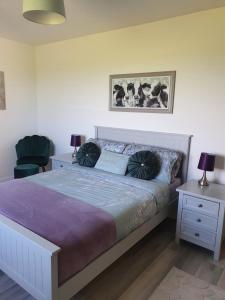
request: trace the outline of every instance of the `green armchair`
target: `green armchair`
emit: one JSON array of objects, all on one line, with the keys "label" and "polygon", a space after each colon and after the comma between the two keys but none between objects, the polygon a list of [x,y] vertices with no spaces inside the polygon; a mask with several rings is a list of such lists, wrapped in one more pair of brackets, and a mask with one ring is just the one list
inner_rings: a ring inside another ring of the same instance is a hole
[{"label": "green armchair", "polygon": [[48,163],[50,154],[50,150],[51,144],[49,139],[43,136],[34,135],[32,136],[27,136],[20,140],[19,141],[16,145],[17,161],[17,165],[28,164],[35,164],[42,168],[43,172],[45,171],[45,168]]}]

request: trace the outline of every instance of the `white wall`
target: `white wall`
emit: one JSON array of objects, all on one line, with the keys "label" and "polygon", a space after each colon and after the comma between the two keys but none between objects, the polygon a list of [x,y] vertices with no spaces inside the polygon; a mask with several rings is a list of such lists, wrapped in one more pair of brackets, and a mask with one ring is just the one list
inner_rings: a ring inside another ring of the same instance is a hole
[{"label": "white wall", "polygon": [[20,138],[27,134],[33,134],[37,129],[37,124],[35,88],[34,49],[29,46],[4,39],[0,38],[0,70],[5,72],[6,110],[0,110],[0,181],[6,179],[13,177],[13,169],[16,163],[16,158],[15,145]]},{"label": "white wall", "polygon": [[[225,184],[224,156],[225,152],[225,95],[224,91],[225,77],[225,41],[224,37],[225,19],[225,8],[221,8],[167,20],[89,36],[41,46],[36,49],[37,82],[38,114],[38,122],[39,132],[52,138],[56,145],[56,152],[73,151],[69,146],[69,138],[71,133],[80,133],[89,137],[94,135],[93,125],[99,125],[178,133],[194,134],[191,150],[189,178],[198,178],[201,173],[196,167],[201,150],[218,154],[217,168],[210,178]],[[151,114],[108,112],[109,87],[109,74],[161,71],[176,70],[177,74],[174,109],[174,114]]]}]

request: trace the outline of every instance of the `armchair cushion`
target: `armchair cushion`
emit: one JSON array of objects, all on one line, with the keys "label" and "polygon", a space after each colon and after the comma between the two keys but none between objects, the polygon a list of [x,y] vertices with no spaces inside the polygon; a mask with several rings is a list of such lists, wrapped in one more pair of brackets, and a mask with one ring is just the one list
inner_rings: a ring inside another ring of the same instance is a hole
[{"label": "armchair cushion", "polygon": [[35,164],[39,166],[40,167],[46,166],[48,163],[48,158],[47,158],[43,156],[26,156],[24,157],[23,157],[17,160],[17,165],[28,164]]}]

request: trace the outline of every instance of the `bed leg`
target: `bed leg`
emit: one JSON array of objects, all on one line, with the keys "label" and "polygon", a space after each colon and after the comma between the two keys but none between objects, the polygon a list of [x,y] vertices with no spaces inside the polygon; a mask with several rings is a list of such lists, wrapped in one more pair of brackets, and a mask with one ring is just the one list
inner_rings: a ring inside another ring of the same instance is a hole
[{"label": "bed leg", "polygon": [[59,300],[58,285],[58,255],[56,254],[51,257],[51,265],[48,265],[48,271],[47,269],[48,275],[47,277],[49,281],[46,286],[49,288],[48,293],[48,300]]}]

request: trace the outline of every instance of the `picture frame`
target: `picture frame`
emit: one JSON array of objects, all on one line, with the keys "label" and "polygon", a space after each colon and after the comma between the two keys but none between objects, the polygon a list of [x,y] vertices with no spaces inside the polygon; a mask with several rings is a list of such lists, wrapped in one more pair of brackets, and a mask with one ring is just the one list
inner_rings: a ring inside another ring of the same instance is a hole
[{"label": "picture frame", "polygon": [[4,72],[0,71],[0,110],[4,110],[6,109],[6,105],[5,90]]},{"label": "picture frame", "polygon": [[175,87],[176,71],[164,71],[162,72],[154,72],[142,73],[126,74],[110,75],[109,80],[109,88],[110,92],[109,103],[109,110],[111,111],[155,113],[173,113]]}]

